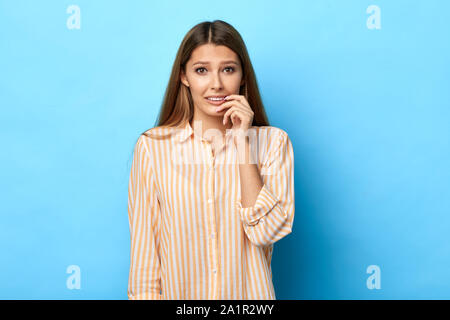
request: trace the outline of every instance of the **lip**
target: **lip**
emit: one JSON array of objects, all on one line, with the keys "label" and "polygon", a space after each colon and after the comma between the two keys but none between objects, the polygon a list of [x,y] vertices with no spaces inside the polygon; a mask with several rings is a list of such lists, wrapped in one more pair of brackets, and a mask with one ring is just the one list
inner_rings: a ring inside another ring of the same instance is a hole
[{"label": "lip", "polygon": [[[206,99],[209,97],[205,97],[205,100],[209,103],[213,105],[220,105],[226,101],[227,100],[213,101]],[[215,97],[220,98],[218,97],[222,98],[226,97],[226,95],[222,95],[224,96],[209,96],[211,97]]]}]

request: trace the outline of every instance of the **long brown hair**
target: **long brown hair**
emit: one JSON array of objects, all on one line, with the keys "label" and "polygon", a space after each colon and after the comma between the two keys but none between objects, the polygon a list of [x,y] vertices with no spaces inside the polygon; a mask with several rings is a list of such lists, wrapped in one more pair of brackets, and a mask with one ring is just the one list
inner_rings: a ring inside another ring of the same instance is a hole
[{"label": "long brown hair", "polygon": [[[239,94],[245,96],[254,113],[252,126],[269,126],[269,122],[266,114],[258,88],[255,73],[249,57],[245,43],[237,30],[229,24],[221,20],[215,20],[211,22],[206,21],[198,24],[190,29],[182,41],[177,53],[173,66],[160,111],[155,126],[164,127],[183,127],[187,122],[192,120],[194,112],[194,106],[192,97],[189,88],[182,84],[180,78],[180,74],[181,70],[186,71],[186,64],[195,48],[204,44],[224,45],[234,51],[239,57],[243,70],[243,74],[244,84],[240,87]],[[171,135],[159,136],[149,133],[153,130],[148,129],[141,134],[158,139],[163,139]]]}]

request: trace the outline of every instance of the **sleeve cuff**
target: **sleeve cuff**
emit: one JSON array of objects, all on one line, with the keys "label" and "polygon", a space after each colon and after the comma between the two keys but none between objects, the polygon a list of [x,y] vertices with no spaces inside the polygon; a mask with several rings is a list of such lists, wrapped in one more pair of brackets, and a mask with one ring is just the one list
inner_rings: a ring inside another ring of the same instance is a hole
[{"label": "sleeve cuff", "polygon": [[241,198],[236,201],[236,208],[240,215],[242,222],[250,226],[258,224],[263,217],[270,212],[279,201],[273,193],[271,192],[266,184],[264,184],[258,195],[255,203],[253,207],[249,207],[245,208],[242,207]]}]

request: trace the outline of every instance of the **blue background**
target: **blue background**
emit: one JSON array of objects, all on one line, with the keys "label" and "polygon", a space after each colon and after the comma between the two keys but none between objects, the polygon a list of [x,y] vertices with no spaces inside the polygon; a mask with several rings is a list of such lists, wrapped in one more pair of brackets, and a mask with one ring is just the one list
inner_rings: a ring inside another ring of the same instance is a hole
[{"label": "blue background", "polygon": [[[133,147],[140,133],[154,126],[177,49],[186,32],[194,25],[205,20],[222,19],[232,24],[242,35],[249,51],[271,125],[281,128],[288,133],[294,146],[296,206],[293,233],[275,244],[273,260],[273,278],[278,299],[450,299],[450,164],[450,80],[449,1],[371,0],[321,1],[103,1],[2,1],[0,5],[0,128],[1,150],[0,299],[127,299],[130,239],[127,212],[127,191]],[[81,269],[81,289],[69,290],[66,285],[68,265],[78,265]],[[380,266],[382,288],[369,290],[366,284],[369,265]],[[67,29],[66,21],[72,15],[65,11],[73,3],[81,8],[81,29]],[[381,29],[368,29],[366,24],[370,4],[381,8]]]}]

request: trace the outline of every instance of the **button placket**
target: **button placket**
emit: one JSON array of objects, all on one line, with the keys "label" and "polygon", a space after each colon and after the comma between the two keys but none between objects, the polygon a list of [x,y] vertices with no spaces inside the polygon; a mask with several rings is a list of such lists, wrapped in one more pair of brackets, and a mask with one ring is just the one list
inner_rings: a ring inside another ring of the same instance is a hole
[{"label": "button placket", "polygon": [[[214,192],[215,174],[214,169],[215,155],[213,155],[212,150],[211,143],[205,140],[201,140],[206,146],[208,150],[208,173],[209,189],[211,193],[208,194],[208,199],[207,201],[210,206],[208,208],[212,214],[208,214],[212,219],[210,238],[212,256],[211,259],[212,264],[211,266],[211,270],[214,275],[217,275],[217,267],[218,269],[217,260],[217,244],[215,240],[216,219],[215,215],[214,196],[215,198]],[[218,289],[218,284],[215,285],[217,291],[217,287]]]}]

